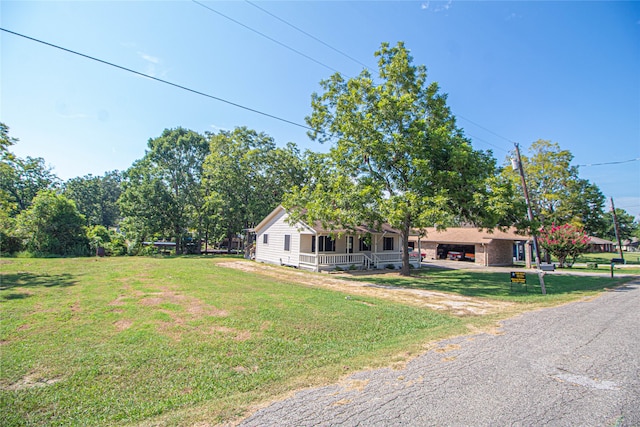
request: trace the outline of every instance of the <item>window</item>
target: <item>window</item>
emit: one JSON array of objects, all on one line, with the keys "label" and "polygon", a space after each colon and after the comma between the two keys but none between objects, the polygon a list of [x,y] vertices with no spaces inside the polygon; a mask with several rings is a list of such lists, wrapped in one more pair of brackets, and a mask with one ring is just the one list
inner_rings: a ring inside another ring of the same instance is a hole
[{"label": "window", "polygon": [[[335,240],[328,236],[320,236],[318,239],[319,245],[318,252],[335,252]],[[316,252],[316,238],[314,235],[312,238],[312,252]]]},{"label": "window", "polygon": [[285,235],[284,238],[284,250],[286,251],[290,251],[290,246],[291,236],[289,235]]},{"label": "window", "polygon": [[263,234],[263,244],[268,244],[268,234]]},{"label": "window", "polygon": [[388,251],[390,251],[394,249],[394,238],[392,237],[384,237],[383,246],[383,250]]},{"label": "window", "polygon": [[369,243],[366,238],[361,238],[363,237],[359,238],[359,248],[360,252],[371,251],[370,241]]}]

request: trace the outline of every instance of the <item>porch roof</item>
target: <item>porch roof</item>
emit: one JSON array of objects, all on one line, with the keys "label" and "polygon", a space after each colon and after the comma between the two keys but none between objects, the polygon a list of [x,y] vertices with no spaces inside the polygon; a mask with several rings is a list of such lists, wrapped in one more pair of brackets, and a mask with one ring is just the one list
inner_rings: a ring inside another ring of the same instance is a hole
[{"label": "porch roof", "polygon": [[400,234],[400,231],[392,227],[388,224],[382,224],[379,229],[374,227],[370,227],[362,225],[351,228],[346,228],[337,226],[333,228],[331,225],[323,226],[322,222],[317,222],[310,228],[317,234],[328,234],[332,233],[347,234]]}]

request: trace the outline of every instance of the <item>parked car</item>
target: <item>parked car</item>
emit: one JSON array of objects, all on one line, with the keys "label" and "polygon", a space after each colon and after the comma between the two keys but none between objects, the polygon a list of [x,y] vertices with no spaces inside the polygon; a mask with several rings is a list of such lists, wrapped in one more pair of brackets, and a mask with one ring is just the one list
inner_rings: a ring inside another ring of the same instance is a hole
[{"label": "parked car", "polygon": [[416,257],[420,256],[420,261],[422,262],[426,256],[426,251],[421,249],[420,254],[417,249],[415,249],[409,248],[409,257],[412,258],[418,258]]}]

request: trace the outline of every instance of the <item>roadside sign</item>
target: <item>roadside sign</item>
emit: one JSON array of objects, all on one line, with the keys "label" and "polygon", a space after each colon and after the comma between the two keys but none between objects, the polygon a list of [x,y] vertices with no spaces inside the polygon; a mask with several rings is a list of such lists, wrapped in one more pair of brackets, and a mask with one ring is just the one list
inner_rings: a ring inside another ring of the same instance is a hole
[{"label": "roadside sign", "polygon": [[510,273],[511,283],[519,283],[526,284],[526,273],[524,272],[512,272]]},{"label": "roadside sign", "polygon": [[526,283],[526,273],[524,272],[510,272],[510,280],[511,290],[513,290],[513,284],[515,283],[520,284],[524,284],[525,285],[525,289],[528,291]]}]

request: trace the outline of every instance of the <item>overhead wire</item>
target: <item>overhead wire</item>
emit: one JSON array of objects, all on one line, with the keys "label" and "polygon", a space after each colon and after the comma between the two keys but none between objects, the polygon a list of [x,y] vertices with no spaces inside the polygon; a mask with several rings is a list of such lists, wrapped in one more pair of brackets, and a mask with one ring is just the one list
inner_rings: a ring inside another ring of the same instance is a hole
[{"label": "overhead wire", "polygon": [[228,20],[273,42],[289,50],[326,68],[335,72],[339,73],[338,70],[308,55],[307,55],[300,51],[267,35],[262,32],[255,29],[233,18],[222,13],[217,10],[202,3],[197,0],[192,0],[192,2]]},{"label": "overhead wire", "polygon": [[[277,20],[287,25],[310,38],[337,52],[356,63],[363,66],[367,70],[371,71],[367,65],[338,49],[282,18],[249,0],[245,0],[245,2]],[[228,19],[242,26],[266,37],[270,40],[274,41],[280,45],[292,50],[288,45],[266,36],[250,27],[224,15],[204,5],[196,0],[191,0],[195,3],[207,8]],[[505,137],[461,115],[457,114],[456,116],[486,131],[499,138],[503,139],[510,143],[514,142],[510,139]],[[485,140],[467,133],[468,135],[497,149],[504,152],[509,153],[509,151]],[[337,72],[340,72],[324,64],[321,64]],[[313,61],[318,63],[320,62],[315,60]],[[304,55],[305,57],[309,58],[308,56]]]},{"label": "overhead wire", "polygon": [[316,131],[308,126],[246,106],[197,90],[153,76],[104,60],[66,48],[16,32],[0,27],[1,31],[51,47],[82,57],[125,71],[165,84],[205,97],[212,99],[258,114],[311,131]]},{"label": "overhead wire", "polygon": [[363,66],[366,69],[370,69],[367,65],[344,52],[334,47],[320,39],[298,27],[284,19],[267,10],[253,2],[249,0],[245,0],[245,2],[254,7],[294,29],[303,34],[327,47],[347,58],[356,63]]},{"label": "overhead wire", "polygon": [[636,161],[640,161],[640,158],[633,158],[635,159],[630,159],[621,161],[617,161],[598,163],[578,165],[576,166],[580,167],[602,166],[604,165],[614,165],[628,163]]}]

